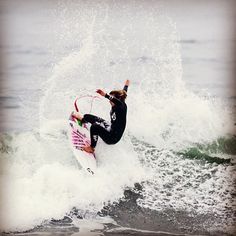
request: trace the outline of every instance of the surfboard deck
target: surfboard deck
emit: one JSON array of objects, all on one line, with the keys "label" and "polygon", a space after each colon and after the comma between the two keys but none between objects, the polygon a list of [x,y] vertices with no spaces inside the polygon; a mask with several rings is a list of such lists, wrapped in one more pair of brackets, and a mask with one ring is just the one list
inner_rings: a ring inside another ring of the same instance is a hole
[{"label": "surfboard deck", "polygon": [[69,124],[71,128],[70,141],[72,146],[73,152],[77,160],[82,167],[83,168],[89,172],[89,173],[94,174],[96,169],[96,158],[94,153],[87,153],[81,149],[85,146],[90,145],[89,133],[88,129],[84,123],[81,127],[78,122],[72,115],[73,114],[72,112],[69,118]]}]

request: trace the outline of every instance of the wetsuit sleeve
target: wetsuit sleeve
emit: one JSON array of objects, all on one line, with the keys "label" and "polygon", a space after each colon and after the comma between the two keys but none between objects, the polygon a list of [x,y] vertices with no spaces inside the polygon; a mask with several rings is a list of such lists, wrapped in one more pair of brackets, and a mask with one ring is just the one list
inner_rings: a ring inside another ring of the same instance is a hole
[{"label": "wetsuit sleeve", "polygon": [[118,99],[113,96],[110,95],[106,93],[105,98],[109,99],[111,101],[116,105],[122,105],[122,102]]},{"label": "wetsuit sleeve", "polygon": [[127,92],[128,90],[128,85],[125,85],[123,89],[124,90]]}]

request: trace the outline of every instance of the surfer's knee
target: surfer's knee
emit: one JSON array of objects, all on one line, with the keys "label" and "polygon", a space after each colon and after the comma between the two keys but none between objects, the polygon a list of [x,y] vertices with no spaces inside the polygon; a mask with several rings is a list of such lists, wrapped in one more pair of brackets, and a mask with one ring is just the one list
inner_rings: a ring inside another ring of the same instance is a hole
[{"label": "surfer's knee", "polygon": [[99,134],[99,132],[101,129],[102,128],[99,124],[95,123],[91,125],[90,129],[91,133],[95,134]]},{"label": "surfer's knee", "polygon": [[84,123],[89,122],[90,118],[89,120],[89,114],[84,114],[82,121],[82,123]]}]

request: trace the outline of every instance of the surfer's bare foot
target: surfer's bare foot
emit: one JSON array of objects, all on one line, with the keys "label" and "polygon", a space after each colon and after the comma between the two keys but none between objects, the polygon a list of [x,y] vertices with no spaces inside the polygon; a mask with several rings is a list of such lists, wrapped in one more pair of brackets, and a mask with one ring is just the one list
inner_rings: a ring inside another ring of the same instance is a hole
[{"label": "surfer's bare foot", "polygon": [[83,117],[83,115],[78,112],[73,112],[72,116],[81,121],[82,121]]},{"label": "surfer's bare foot", "polygon": [[86,146],[82,148],[84,149],[83,150],[89,153],[94,153],[94,148],[90,146]]}]

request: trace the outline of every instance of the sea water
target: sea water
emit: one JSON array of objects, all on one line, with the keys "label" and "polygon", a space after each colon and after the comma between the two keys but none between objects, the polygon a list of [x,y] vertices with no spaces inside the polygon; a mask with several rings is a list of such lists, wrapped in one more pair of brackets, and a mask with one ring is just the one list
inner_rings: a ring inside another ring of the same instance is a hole
[{"label": "sea water", "polygon": [[[33,2],[21,1],[17,4],[13,1],[1,2],[2,11],[0,16],[3,23],[5,36],[1,46],[1,54],[5,61],[2,68],[1,115],[1,200],[0,227],[2,232],[16,232],[24,234],[42,233],[55,235],[63,232],[69,235],[112,235],[133,233],[143,235],[149,234],[180,233],[216,234],[231,233],[235,219],[235,157],[234,94],[230,72],[234,69],[230,51],[233,40],[232,36],[224,26],[224,21],[231,22],[229,5],[218,2],[213,12],[200,3],[183,5],[187,16],[195,8],[193,15],[198,17],[198,22],[194,21],[186,22],[185,17],[179,14],[180,9],[178,4],[172,5],[162,1],[103,1]],[[82,170],[73,155],[69,142],[68,118],[73,108],[73,102],[78,96],[81,110],[85,113],[92,113],[109,120],[110,104],[103,98],[93,98],[98,87],[108,92],[113,89],[121,89],[126,79],[131,81],[127,101],[128,109],[127,126],[123,139],[117,144],[109,147],[100,140],[96,149],[97,167],[96,175],[92,176]],[[201,18],[207,15],[214,30],[200,24],[205,21]],[[226,51],[221,49],[229,42]],[[195,30],[201,25],[199,34]]]}]

